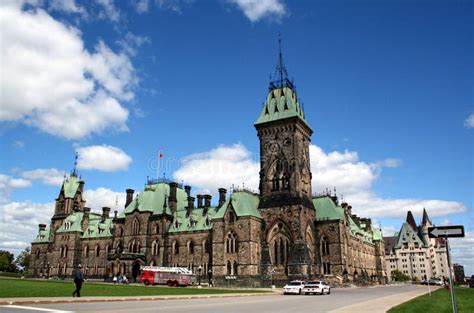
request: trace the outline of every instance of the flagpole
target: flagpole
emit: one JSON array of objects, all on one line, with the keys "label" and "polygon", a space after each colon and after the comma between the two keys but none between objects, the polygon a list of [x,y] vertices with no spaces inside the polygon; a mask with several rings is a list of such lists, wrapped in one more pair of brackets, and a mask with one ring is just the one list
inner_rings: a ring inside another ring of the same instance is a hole
[{"label": "flagpole", "polygon": [[161,160],[161,150],[158,151],[157,169],[157,180],[159,180]]}]

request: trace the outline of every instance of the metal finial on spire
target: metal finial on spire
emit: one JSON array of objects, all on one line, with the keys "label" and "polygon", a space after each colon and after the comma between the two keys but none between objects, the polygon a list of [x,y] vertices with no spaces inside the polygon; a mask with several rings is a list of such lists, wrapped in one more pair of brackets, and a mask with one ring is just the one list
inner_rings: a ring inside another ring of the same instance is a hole
[{"label": "metal finial on spire", "polygon": [[278,61],[276,69],[273,78],[271,78],[270,86],[269,87],[270,90],[283,88],[284,87],[294,88],[292,81],[288,78],[288,74],[285,65],[284,65],[282,49],[282,37],[280,32],[278,36],[279,54]]},{"label": "metal finial on spire", "polygon": [[71,173],[71,176],[76,176],[77,178],[77,166],[78,156],[78,152],[75,153],[75,158],[74,165],[73,169]]}]

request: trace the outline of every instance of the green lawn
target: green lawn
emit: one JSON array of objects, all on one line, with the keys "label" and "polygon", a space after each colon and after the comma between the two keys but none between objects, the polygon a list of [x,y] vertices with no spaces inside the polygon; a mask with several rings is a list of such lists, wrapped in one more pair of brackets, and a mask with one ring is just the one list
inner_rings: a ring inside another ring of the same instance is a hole
[{"label": "green lawn", "polygon": [[[125,285],[118,285],[99,283],[91,283],[85,282],[82,287],[81,296],[140,296],[163,295],[190,295],[213,294],[248,293],[257,293],[263,291],[255,290],[242,290],[194,288],[184,287],[145,286]],[[75,288],[72,281],[50,281],[19,279],[10,279],[0,278],[0,298],[27,297],[70,297]]]},{"label": "green lawn", "polygon": [[[429,313],[448,313],[452,312],[452,304],[449,290],[443,288],[433,292],[431,296],[427,294],[404,303],[393,308],[387,312],[392,313],[407,312],[414,313],[418,312]],[[470,313],[474,312],[474,288],[467,288],[455,287],[455,297],[458,313]]]}]

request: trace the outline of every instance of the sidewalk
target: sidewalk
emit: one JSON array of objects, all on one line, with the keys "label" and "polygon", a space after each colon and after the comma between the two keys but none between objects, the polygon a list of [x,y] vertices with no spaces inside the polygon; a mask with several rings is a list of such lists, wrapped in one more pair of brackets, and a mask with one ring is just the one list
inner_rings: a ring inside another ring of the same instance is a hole
[{"label": "sidewalk", "polygon": [[[428,289],[420,286],[417,289],[412,291],[388,296],[351,305],[340,308],[329,312],[330,313],[349,313],[347,312],[356,313],[379,313],[386,312],[393,307],[400,304],[410,300],[424,294],[428,294]],[[440,287],[436,288],[431,289],[432,292],[440,288]]]},{"label": "sidewalk", "polygon": [[206,295],[191,295],[169,296],[134,296],[98,297],[56,297],[50,298],[46,297],[28,298],[8,298],[0,299],[0,305],[10,305],[43,304],[69,303],[90,302],[109,302],[132,301],[151,301],[168,300],[191,299],[223,298],[236,297],[266,296],[280,294],[275,292],[268,292],[263,293],[222,294]]}]

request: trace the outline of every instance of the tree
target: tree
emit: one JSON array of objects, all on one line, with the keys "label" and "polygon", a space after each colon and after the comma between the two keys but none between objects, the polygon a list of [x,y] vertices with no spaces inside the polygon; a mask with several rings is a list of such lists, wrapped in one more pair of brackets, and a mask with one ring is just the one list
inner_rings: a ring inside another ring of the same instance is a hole
[{"label": "tree", "polygon": [[7,272],[17,272],[18,270],[15,263],[14,262],[14,256],[13,254],[9,252],[4,250],[0,250],[0,271]]},{"label": "tree", "polygon": [[15,264],[25,272],[27,272],[29,267],[30,253],[30,247],[27,247],[16,257]]},{"label": "tree", "polygon": [[403,282],[410,280],[410,277],[404,274],[400,271],[398,270],[396,270],[392,272],[392,276],[393,280]]}]

